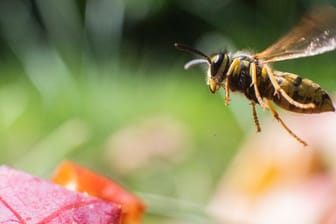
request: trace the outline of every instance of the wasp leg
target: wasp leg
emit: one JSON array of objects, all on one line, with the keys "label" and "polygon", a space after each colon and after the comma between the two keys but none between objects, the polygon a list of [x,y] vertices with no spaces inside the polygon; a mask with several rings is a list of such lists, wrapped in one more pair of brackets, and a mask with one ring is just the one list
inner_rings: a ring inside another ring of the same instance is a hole
[{"label": "wasp leg", "polygon": [[231,76],[231,75],[239,72],[240,68],[240,60],[241,59],[238,58],[234,59],[230,65],[230,66],[226,75],[225,84],[224,83],[225,91],[225,105],[228,105],[230,100],[230,96],[229,81],[229,76]]},{"label": "wasp leg", "polygon": [[253,120],[254,118],[255,125],[257,129],[257,132],[260,132],[261,130],[260,124],[258,118],[256,110],[255,103],[254,101],[251,101],[253,116]]},{"label": "wasp leg", "polygon": [[315,108],[315,104],[311,103],[305,104],[300,103],[296,101],[285,92],[280,86],[276,80],[272,70],[268,65],[264,65],[265,69],[266,68],[268,76],[269,77],[272,84],[275,89],[274,95],[275,95],[278,97],[282,96],[291,104],[298,108],[307,109],[313,109]]},{"label": "wasp leg", "polygon": [[300,138],[291,130],[289,128],[280,117],[279,115],[273,107],[270,101],[266,99],[266,103],[271,112],[273,116],[282,126],[287,132],[299,142],[305,146],[307,146],[307,143]]},{"label": "wasp leg", "polygon": [[252,77],[252,84],[250,85],[253,85],[255,93],[257,100],[261,107],[265,110],[265,105],[259,91],[257,77],[256,64],[252,62],[250,65],[250,73]]}]

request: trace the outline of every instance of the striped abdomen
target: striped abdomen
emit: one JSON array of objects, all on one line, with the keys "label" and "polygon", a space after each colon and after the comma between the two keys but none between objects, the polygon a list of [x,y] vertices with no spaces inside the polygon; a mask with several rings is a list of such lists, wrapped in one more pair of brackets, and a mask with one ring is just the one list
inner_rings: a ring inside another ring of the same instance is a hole
[{"label": "striped abdomen", "polygon": [[295,100],[301,103],[306,104],[311,103],[315,104],[315,108],[311,109],[305,109],[296,107],[288,103],[288,101],[281,97],[279,98],[273,96],[273,100],[276,104],[285,109],[291,111],[301,113],[319,113],[331,111],[335,111],[333,104],[327,92],[322,89],[319,85],[308,79],[302,78],[295,74],[289,73],[285,73],[274,71],[275,76],[277,81],[282,89],[284,89],[287,94]]}]

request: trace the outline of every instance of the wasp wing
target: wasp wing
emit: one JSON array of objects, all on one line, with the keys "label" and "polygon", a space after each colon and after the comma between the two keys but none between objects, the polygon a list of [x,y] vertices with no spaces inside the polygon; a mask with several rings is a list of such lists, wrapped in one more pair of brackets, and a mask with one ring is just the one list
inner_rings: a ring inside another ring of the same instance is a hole
[{"label": "wasp wing", "polygon": [[316,8],[301,19],[300,23],[296,26],[288,33],[280,39],[274,44],[269,47],[262,52],[255,55],[255,58],[262,59],[266,62],[272,62],[317,55],[336,49],[336,9],[331,6],[323,6],[325,7]]}]

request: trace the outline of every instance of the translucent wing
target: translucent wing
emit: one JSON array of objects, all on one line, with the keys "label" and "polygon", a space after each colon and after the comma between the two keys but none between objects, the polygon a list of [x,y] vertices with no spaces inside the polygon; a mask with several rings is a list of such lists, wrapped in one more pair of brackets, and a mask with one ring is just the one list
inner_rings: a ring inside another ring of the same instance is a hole
[{"label": "translucent wing", "polygon": [[279,61],[303,57],[313,56],[336,49],[336,9],[331,6],[324,6],[326,7],[316,8],[312,11],[304,16],[298,25],[293,28],[293,29],[274,44],[269,47],[262,52],[255,55],[257,59],[262,59],[267,62]]}]

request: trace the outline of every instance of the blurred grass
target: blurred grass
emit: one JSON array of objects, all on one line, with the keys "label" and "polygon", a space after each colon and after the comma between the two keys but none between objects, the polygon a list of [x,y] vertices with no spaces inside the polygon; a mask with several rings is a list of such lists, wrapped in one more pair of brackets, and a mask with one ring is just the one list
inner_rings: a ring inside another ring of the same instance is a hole
[{"label": "blurred grass", "polygon": [[[84,81],[78,81],[77,90],[60,88],[50,101],[45,99],[35,91],[33,85],[22,77],[7,83],[1,90],[2,114],[2,130],[9,138],[2,138],[3,149],[14,147],[18,149],[32,144],[46,133],[51,132],[69,120],[83,120],[89,128],[90,135],[99,142],[103,142],[107,135],[131,121],[134,121],[143,117],[164,114],[170,114],[189,126],[196,136],[200,136],[219,139],[224,142],[223,149],[228,144],[233,144],[233,140],[226,143],[220,135],[228,135],[232,132],[237,133],[242,132],[235,125],[231,111],[223,106],[220,96],[212,97],[201,77],[194,81],[182,76],[175,76],[167,74],[165,80],[147,74],[142,77],[133,79],[130,74],[119,74],[118,79],[112,77],[105,77],[104,81],[92,80],[88,83]],[[30,134],[26,137],[31,141],[19,143],[16,141],[11,143],[10,139],[22,139],[19,135]],[[199,76],[199,74],[187,74],[192,75]],[[210,119],[214,117],[220,119]]]}]

